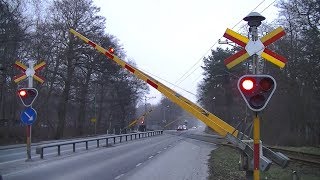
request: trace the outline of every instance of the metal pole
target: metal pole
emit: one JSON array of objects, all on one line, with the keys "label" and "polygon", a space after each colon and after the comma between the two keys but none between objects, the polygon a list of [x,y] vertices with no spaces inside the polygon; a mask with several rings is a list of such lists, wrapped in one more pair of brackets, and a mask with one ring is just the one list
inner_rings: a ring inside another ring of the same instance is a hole
[{"label": "metal pole", "polygon": [[[27,147],[27,161],[30,160],[31,160],[31,144],[32,140],[31,142],[32,132],[32,125],[27,125],[27,143],[26,141]],[[28,60],[28,63],[29,69],[27,70],[34,71],[27,74],[29,74],[28,79],[28,88],[33,88],[33,77],[34,73],[35,73],[33,68],[34,66],[34,62],[30,60],[29,62]]]},{"label": "metal pole", "polygon": [[258,116],[258,114],[257,113],[253,121],[253,130],[254,148],[254,166],[253,170],[254,180],[259,180],[260,178],[259,162],[260,156],[260,120]]},{"label": "metal pole", "polygon": [[[253,57],[253,74],[258,74],[258,70],[257,72],[258,66],[258,55],[254,54]],[[252,41],[257,41],[258,37],[257,27],[255,26],[250,27],[251,29],[252,37]]]}]

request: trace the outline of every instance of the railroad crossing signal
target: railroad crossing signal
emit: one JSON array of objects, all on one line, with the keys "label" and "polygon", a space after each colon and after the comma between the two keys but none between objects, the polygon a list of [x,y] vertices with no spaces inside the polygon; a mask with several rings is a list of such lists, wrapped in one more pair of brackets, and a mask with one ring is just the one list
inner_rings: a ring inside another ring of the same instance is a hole
[{"label": "railroad crossing signal", "polygon": [[272,76],[268,75],[243,75],[238,81],[238,88],[241,94],[247,105],[251,110],[256,111],[260,111],[264,109],[269,101],[274,92],[276,88],[276,82],[274,78]]},{"label": "railroad crossing signal", "polygon": [[23,72],[23,73],[19,75],[14,77],[14,82],[17,83],[27,78],[28,77],[33,77],[33,78],[41,83],[45,82],[44,81],[44,78],[38,75],[37,73],[45,67],[46,63],[44,61],[40,63],[33,67],[28,67],[21,63],[22,62],[16,61],[15,64],[15,66]]},{"label": "railroad crossing signal", "polygon": [[283,36],[285,35],[284,29],[282,27],[278,27],[278,28],[269,33],[261,38],[255,41],[253,41],[250,39],[235,32],[228,28],[223,36],[244,48],[235,54],[231,56],[224,61],[224,63],[227,67],[229,69],[233,67],[255,54],[258,55],[283,69],[287,61],[288,60],[284,57],[274,52],[267,48],[265,47],[267,46],[279,39]]},{"label": "railroad crossing signal", "polygon": [[38,91],[34,88],[22,88],[18,90],[18,95],[20,98],[24,106],[27,107],[31,106],[38,95]]}]

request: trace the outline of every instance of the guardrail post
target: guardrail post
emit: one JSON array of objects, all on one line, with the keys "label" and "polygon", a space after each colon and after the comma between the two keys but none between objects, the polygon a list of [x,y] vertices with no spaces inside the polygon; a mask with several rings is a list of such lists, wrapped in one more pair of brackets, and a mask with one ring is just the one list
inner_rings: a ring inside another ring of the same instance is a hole
[{"label": "guardrail post", "polygon": [[88,141],[84,142],[86,143],[86,150],[88,150]]},{"label": "guardrail post", "polygon": [[99,146],[99,139],[97,139],[97,149]]},{"label": "guardrail post", "polygon": [[75,143],[73,143],[73,152],[75,152]]},{"label": "guardrail post", "polygon": [[125,137],[127,142],[127,135]]},{"label": "guardrail post", "polygon": [[60,157],[60,146],[58,146],[58,154]]},{"label": "guardrail post", "polygon": [[139,135],[139,140],[140,138],[140,133]]},{"label": "guardrail post", "polygon": [[106,138],[106,145],[108,148],[108,138]]},{"label": "guardrail post", "polygon": [[135,140],[137,138],[137,134],[135,134]]},{"label": "guardrail post", "polygon": [[122,136],[120,136],[120,144],[122,141]]},{"label": "guardrail post", "polygon": [[113,137],[114,141],[114,145],[116,142],[116,137]]}]

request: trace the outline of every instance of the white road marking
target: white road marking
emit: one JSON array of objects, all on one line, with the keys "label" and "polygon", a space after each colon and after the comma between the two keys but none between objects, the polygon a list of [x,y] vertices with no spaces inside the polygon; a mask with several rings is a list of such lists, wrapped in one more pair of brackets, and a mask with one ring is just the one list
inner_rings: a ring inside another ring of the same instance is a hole
[{"label": "white road marking", "polygon": [[[8,163],[12,163],[14,162],[23,161],[27,159],[25,158],[19,158],[21,159],[17,159],[9,161],[1,162],[0,165]],[[51,153],[44,153],[44,156],[49,155],[57,155],[58,153],[58,151]],[[66,149],[68,150],[63,150],[59,152],[61,153],[70,151],[74,151],[71,149]],[[86,148],[84,147],[82,147],[75,150],[81,150]],[[18,154],[22,154],[26,152],[22,152],[20,153],[15,153],[11,155]],[[94,146],[88,146],[88,149],[92,147],[96,147],[96,145],[92,145]],[[8,154],[8,156],[10,155],[12,154]],[[7,156],[6,154],[5,156]]]},{"label": "white road marking", "polygon": [[150,156],[149,159],[153,158],[155,156]]},{"label": "white road marking", "polygon": [[156,152],[159,154],[162,152],[160,151]]},{"label": "white road marking", "polygon": [[120,175],[114,178],[115,180],[120,179],[123,175],[124,177],[124,174],[120,174]]},{"label": "white road marking", "polygon": [[14,162],[23,161],[27,159],[25,158],[21,159],[18,159],[4,162],[1,162],[0,164],[13,163]]},{"label": "white road marking", "polygon": [[168,148],[166,147],[162,149],[166,150]]},{"label": "white road marking", "polygon": [[137,167],[141,165],[143,163],[139,163],[135,166]]}]

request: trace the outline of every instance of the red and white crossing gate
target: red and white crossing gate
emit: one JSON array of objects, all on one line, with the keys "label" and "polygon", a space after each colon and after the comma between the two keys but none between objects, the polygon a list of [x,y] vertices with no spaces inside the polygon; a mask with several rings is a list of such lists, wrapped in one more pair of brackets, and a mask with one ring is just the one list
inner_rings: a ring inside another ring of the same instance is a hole
[{"label": "red and white crossing gate", "polygon": [[231,56],[224,61],[224,63],[227,67],[229,69],[233,67],[255,54],[260,56],[265,59],[278,66],[281,68],[283,68],[287,62],[286,58],[274,52],[267,48],[267,46],[279,39],[286,34],[282,27],[278,27],[278,28],[269,33],[261,38],[255,41],[253,41],[250,39],[231,30],[232,29],[227,29],[224,35],[223,36],[244,48],[235,54]]},{"label": "red and white crossing gate", "polygon": [[16,61],[15,64],[15,66],[23,72],[23,73],[14,77],[14,82],[17,83],[27,78],[28,77],[32,77],[36,80],[40,82],[42,84],[44,82],[44,78],[37,74],[37,73],[45,67],[46,63],[44,61],[38,64],[33,67],[28,67],[20,62],[18,61]]}]

